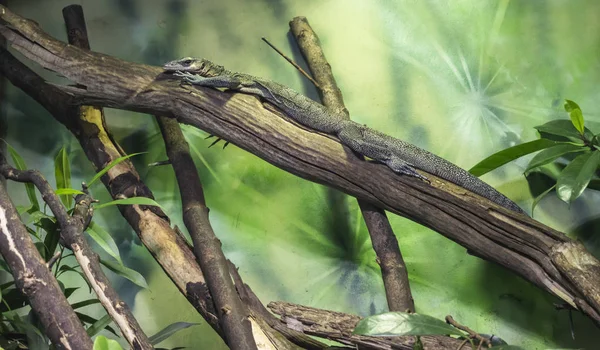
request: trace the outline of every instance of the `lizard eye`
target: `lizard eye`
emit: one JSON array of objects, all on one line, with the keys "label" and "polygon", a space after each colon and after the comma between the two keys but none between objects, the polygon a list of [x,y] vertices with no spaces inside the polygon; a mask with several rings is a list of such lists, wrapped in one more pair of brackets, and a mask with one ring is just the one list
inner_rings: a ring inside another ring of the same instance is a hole
[{"label": "lizard eye", "polygon": [[187,59],[182,62],[184,65],[189,65],[193,62],[192,61],[191,59]]}]

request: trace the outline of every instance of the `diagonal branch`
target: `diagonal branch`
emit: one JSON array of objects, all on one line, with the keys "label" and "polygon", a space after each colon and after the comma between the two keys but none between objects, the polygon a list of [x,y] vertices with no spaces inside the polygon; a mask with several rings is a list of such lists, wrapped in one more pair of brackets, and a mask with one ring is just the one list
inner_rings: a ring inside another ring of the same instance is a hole
[{"label": "diagonal branch", "polygon": [[[389,311],[415,312],[415,307],[410,288],[407,270],[397,240],[390,223],[383,209],[359,199],[358,203],[372,241],[372,245],[377,256],[377,261],[380,266],[385,289]],[[303,56],[307,62],[312,73],[317,81],[322,102],[333,114],[350,119],[350,115],[344,104],[342,93],[338,87],[329,64],[326,59],[316,34],[305,17],[295,17],[289,24],[291,30]],[[348,152],[350,158],[352,152]],[[359,159],[365,159],[359,155]]]},{"label": "diagonal branch", "polygon": [[54,70],[88,89],[62,86],[62,90],[71,94],[78,103],[92,104],[164,115],[192,125],[225,139],[281,168],[304,178],[331,186],[370,203],[423,224],[465,247],[471,254],[502,265],[582,311],[600,325],[600,294],[596,289],[600,284],[600,263],[582,245],[571,240],[563,234],[523,215],[511,212],[432,175],[426,175],[433,181],[429,185],[416,179],[399,176],[384,166],[346,156],[343,146],[334,138],[304,129],[291,122],[273,106],[261,103],[253,96],[223,92],[205,88],[186,88],[162,74],[161,68],[127,62],[105,55],[81,50],[52,38],[33,23],[0,6],[0,19],[11,26],[0,26],[0,32],[11,46],[47,69]]},{"label": "diagonal branch", "polygon": [[231,278],[227,261],[221,248],[221,242],[216,236],[213,230],[208,217],[209,210],[206,205],[202,185],[194,163],[189,152],[189,146],[184,137],[180,127],[176,120],[160,116],[156,116],[164,140],[167,155],[174,169],[181,195],[183,219],[193,241],[193,249],[197,260],[206,278],[207,285],[216,307],[220,323],[228,345],[233,349],[257,349],[252,333],[252,326],[248,318],[248,311],[236,292]]}]

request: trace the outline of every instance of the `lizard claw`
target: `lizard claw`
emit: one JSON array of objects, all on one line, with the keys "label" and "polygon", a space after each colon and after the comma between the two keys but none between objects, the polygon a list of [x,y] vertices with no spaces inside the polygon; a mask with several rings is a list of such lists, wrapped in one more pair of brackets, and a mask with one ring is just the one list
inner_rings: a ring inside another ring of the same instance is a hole
[{"label": "lizard claw", "polygon": [[398,161],[393,161],[387,164],[393,171],[400,174],[409,176],[417,178],[427,182],[430,184],[431,182],[428,178],[424,176],[419,173],[408,163],[403,161],[400,161],[396,160]]}]

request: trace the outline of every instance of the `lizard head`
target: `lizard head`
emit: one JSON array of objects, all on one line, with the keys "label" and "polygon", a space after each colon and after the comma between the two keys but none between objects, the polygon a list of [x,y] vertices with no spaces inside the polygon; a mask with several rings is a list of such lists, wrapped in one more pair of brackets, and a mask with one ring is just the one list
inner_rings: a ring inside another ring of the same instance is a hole
[{"label": "lizard head", "polygon": [[193,72],[199,71],[203,69],[207,60],[191,57],[186,57],[168,62],[163,65],[163,69],[168,72],[181,71],[195,71]]}]

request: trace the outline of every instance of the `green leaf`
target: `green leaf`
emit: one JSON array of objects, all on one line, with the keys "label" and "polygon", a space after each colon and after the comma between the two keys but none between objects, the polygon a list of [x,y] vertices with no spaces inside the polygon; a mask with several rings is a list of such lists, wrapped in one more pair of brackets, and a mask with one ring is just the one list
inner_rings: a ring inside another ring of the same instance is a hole
[{"label": "green leaf", "polygon": [[539,139],[511,147],[498,152],[484,159],[470,169],[469,172],[475,176],[480,176],[493,170],[509,162],[528,154],[556,145],[557,143],[553,141],[545,139]]},{"label": "green leaf", "polygon": [[130,197],[132,198],[127,198],[115,200],[110,202],[100,204],[94,207],[94,209],[99,209],[104,208],[109,206],[120,205],[144,205],[157,206],[163,209],[157,202],[152,199],[145,197]]},{"label": "green leaf", "polygon": [[[59,151],[57,155],[54,160],[55,176],[57,189],[71,188],[71,174],[70,165],[68,157],[68,153],[64,145]],[[63,203],[67,208],[71,208],[73,200],[70,195],[61,195],[60,198]]]},{"label": "green leaf", "polygon": [[41,227],[46,233],[43,244],[44,244],[46,258],[49,259],[53,256],[59,241],[60,237],[59,227],[54,218],[44,216],[39,218],[34,224],[38,227]]},{"label": "green leaf", "polygon": [[575,145],[568,143],[563,143],[543,150],[534,156],[530,162],[525,172],[526,173],[533,169],[551,162],[560,157],[566,154],[573,152],[581,152],[589,150],[589,148],[583,146]]},{"label": "green leaf", "polygon": [[[27,166],[24,160],[12,146],[5,142],[8,150],[10,154],[16,169],[21,170],[28,170]],[[27,211],[32,211],[39,210],[40,207],[37,199],[35,187],[32,183],[25,183],[26,192],[29,200],[31,204],[31,208]]]},{"label": "green leaf", "polygon": [[120,157],[114,160],[96,174],[86,185],[90,186],[106,173],[113,167],[117,165],[125,160],[134,156],[146,153],[148,152],[140,152],[138,153],[134,153],[126,156]]},{"label": "green leaf", "polygon": [[359,321],[353,333],[361,335],[382,336],[430,335],[444,335],[448,334],[453,335],[464,336],[465,334],[443,321],[430,316],[412,313],[394,312],[389,312],[378,315],[367,317]]},{"label": "green leaf", "polygon": [[147,282],[141,274],[136,271],[126,267],[124,265],[114,262],[101,259],[100,258],[100,262],[107,268],[113,272],[129,280],[135,284],[143,288],[148,288]]},{"label": "green leaf", "polygon": [[123,263],[120,256],[118,247],[111,235],[100,226],[96,224],[92,221],[88,227],[86,231],[95,242],[105,251],[110,255],[116,259],[121,265]]},{"label": "green leaf", "polygon": [[68,298],[80,287],[69,287],[64,289],[64,294],[66,298]]},{"label": "green leaf", "polygon": [[89,299],[84,301],[78,302],[71,304],[71,308],[75,310],[76,309],[91,305],[96,304],[101,302],[97,299]]},{"label": "green leaf", "polygon": [[94,350],[123,350],[119,343],[113,339],[109,339],[101,335],[99,335],[99,336],[95,338],[93,349]]},{"label": "green leaf", "polygon": [[70,188],[60,188],[62,189],[58,189],[54,192],[58,195],[74,195],[85,194],[82,191]]},{"label": "green leaf", "polygon": [[593,151],[577,156],[561,173],[557,181],[557,193],[560,199],[568,203],[572,202],[581,195],[591,179],[600,163],[600,151]]},{"label": "green leaf", "polygon": [[148,339],[152,345],[160,344],[159,343],[171,336],[175,333],[179,331],[190,327],[195,325],[199,325],[199,323],[176,322],[176,323],[171,324],[155,334]]},{"label": "green leaf", "polygon": [[[542,125],[534,127],[541,133],[545,133],[573,139],[577,141],[581,141],[581,135],[579,131],[575,128],[573,124],[570,120],[562,119],[553,120]],[[592,133],[588,129],[584,127],[584,132],[588,132]]]},{"label": "green leaf", "polygon": [[111,317],[107,314],[105,316],[95,321],[91,326],[87,328],[86,332],[87,332],[88,336],[92,337],[101,331],[109,325],[112,321]]},{"label": "green leaf", "polygon": [[533,218],[533,213],[535,208],[537,205],[543,198],[544,197],[556,187],[556,184],[555,184],[549,188],[535,198],[532,204],[532,211],[531,215]]},{"label": "green leaf", "polygon": [[574,102],[570,100],[566,99],[564,105],[565,110],[568,112],[572,123],[576,130],[582,135],[584,134],[584,120],[582,112],[579,106]]},{"label": "green leaf", "polygon": [[[524,348],[518,346],[510,345],[502,345],[498,346],[494,346],[487,349],[494,350],[524,350]],[[557,348],[556,350],[558,350]]]},{"label": "green leaf", "polygon": [[[10,273],[12,273],[10,268],[6,261],[0,258],[0,270]],[[1,288],[0,290],[1,292]]]}]

